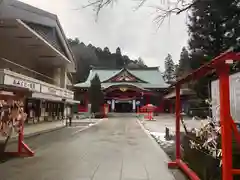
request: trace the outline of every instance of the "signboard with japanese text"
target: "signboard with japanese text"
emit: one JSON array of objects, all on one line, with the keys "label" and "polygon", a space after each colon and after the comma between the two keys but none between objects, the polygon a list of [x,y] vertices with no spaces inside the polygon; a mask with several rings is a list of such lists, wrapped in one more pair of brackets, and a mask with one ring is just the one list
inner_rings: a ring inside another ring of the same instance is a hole
[{"label": "signboard with japanese text", "polygon": [[33,92],[56,96],[59,98],[66,99],[74,99],[74,92],[67,89],[58,87],[54,85],[46,83],[30,77],[10,71],[6,70],[4,70],[4,71],[0,76],[2,80],[0,83],[5,85],[16,86],[14,87],[24,88],[28,89]]},{"label": "signboard with japanese text", "polygon": [[62,94],[61,90],[60,90],[56,88],[51,87],[49,86],[41,85],[41,92],[45,94],[48,94],[56,96],[62,96]]},{"label": "signboard with japanese text", "polygon": [[[234,74],[229,76],[230,92],[230,106],[231,114],[234,120],[238,122],[240,122],[240,73],[236,73]],[[220,103],[219,84],[219,80],[214,80],[216,81],[212,81],[211,86],[211,90],[212,108],[213,108],[212,113],[213,117],[217,117],[219,113],[219,108],[216,107],[218,107]]]},{"label": "signboard with japanese text", "polygon": [[32,91],[39,92],[40,92],[40,84],[27,80],[12,76],[8,75],[5,75],[4,78],[4,84],[6,85],[10,85],[18,87],[26,88]]},{"label": "signboard with japanese text", "polygon": [[74,92],[65,90],[63,91],[62,92],[62,96],[68,99],[73,99],[74,97]]},{"label": "signboard with japanese text", "polygon": [[74,93],[71,91],[67,91],[69,90],[55,88],[50,86],[42,85],[41,86],[41,92],[45,94],[49,94],[52,95],[57,96],[68,99],[73,99],[74,97]]}]

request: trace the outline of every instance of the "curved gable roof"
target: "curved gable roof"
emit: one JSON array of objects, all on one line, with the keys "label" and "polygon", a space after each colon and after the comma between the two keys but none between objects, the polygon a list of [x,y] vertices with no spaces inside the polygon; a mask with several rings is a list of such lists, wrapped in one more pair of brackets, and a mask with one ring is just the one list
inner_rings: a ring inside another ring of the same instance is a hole
[{"label": "curved gable roof", "polygon": [[[139,79],[147,83],[137,83],[140,84],[144,88],[166,88],[170,85],[166,84],[162,76],[162,74],[158,68],[146,68],[142,69],[127,69],[127,71]],[[88,77],[86,81],[85,82],[76,84],[75,87],[89,87],[91,81],[96,74],[99,76],[100,82],[101,80],[103,87],[104,85],[105,84],[110,84],[108,85],[115,83],[107,82],[106,83],[103,81],[106,81],[110,79],[123,71],[122,69],[91,69]]]},{"label": "curved gable roof", "polygon": [[106,83],[112,82],[110,81],[112,80],[120,75],[125,72],[129,74],[129,75],[134,77],[136,80],[141,82],[142,83],[149,83],[141,79],[137,76],[131,73],[128,69],[124,68],[122,69],[114,75],[107,79],[107,80],[101,82]]},{"label": "curved gable roof", "polygon": [[161,71],[157,68],[156,69],[152,69],[140,70],[137,69],[131,70],[128,71],[137,77],[151,84],[160,84],[168,86],[165,82],[162,76],[162,75]]},{"label": "curved gable roof", "polygon": [[109,79],[117,74],[121,72],[122,71],[118,69],[114,70],[97,70],[94,69],[90,70],[90,73],[87,80],[88,81],[90,82],[94,77],[96,74],[98,75],[101,82],[107,81]]}]

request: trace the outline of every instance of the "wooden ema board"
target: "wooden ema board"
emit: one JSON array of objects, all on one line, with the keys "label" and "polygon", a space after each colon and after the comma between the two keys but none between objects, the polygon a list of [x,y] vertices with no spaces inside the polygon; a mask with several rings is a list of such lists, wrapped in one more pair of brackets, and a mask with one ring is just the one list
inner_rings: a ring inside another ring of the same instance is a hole
[{"label": "wooden ema board", "polygon": [[[12,156],[33,156],[34,154],[34,153],[24,142],[24,123],[20,123],[19,125],[18,140],[18,147],[16,152],[4,152]],[[0,90],[0,100],[9,101],[18,101],[18,105],[19,104],[18,108],[22,108],[25,99],[28,94],[29,96],[29,92],[27,91],[19,91],[15,90],[14,92],[10,90],[8,91],[4,89],[5,90]],[[5,140],[9,140],[10,136],[9,137]],[[9,106],[9,104],[4,105],[7,106]],[[7,141],[6,142],[7,144]]]}]

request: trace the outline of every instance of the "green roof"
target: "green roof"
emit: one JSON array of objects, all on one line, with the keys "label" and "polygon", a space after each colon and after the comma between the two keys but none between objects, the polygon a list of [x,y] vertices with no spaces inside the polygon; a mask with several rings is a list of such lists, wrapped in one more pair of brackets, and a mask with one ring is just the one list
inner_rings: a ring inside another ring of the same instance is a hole
[{"label": "green roof", "polygon": [[[144,88],[165,88],[169,87],[169,86],[163,79],[161,71],[157,68],[145,68],[143,69],[120,69],[122,70],[116,69],[93,69],[91,70],[87,79],[85,82],[76,84],[73,86],[78,87],[90,87],[90,83],[93,78],[96,74],[98,75],[101,82],[104,82],[102,85],[103,88],[107,88],[113,85],[124,85],[128,84],[129,85],[133,85]],[[134,76],[143,81],[147,83],[143,83],[135,82],[137,83],[131,82],[105,82],[114,76],[125,70],[130,73]]]}]

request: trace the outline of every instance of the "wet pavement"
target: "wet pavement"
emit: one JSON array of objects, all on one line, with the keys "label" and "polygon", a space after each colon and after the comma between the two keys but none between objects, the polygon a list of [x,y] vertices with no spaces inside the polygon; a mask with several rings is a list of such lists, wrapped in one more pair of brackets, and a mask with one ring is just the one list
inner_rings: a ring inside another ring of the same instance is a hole
[{"label": "wet pavement", "polygon": [[83,131],[79,131],[78,127],[72,128],[66,128],[32,138],[27,139],[26,142],[36,151],[36,155],[31,158],[22,158],[10,160],[4,163],[0,164],[0,180],[162,180],[174,180],[172,173],[168,170],[167,165],[168,157],[158,146],[141,128],[138,123],[136,118],[132,117],[129,118],[125,117],[116,117],[104,120],[99,124]]}]

